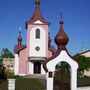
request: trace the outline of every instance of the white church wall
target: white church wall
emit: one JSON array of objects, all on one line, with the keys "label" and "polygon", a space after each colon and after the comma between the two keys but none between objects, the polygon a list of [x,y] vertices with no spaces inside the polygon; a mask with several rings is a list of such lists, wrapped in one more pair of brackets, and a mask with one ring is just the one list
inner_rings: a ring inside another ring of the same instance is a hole
[{"label": "white church wall", "polygon": [[70,57],[68,55],[66,51],[64,50],[62,51],[61,51],[59,56],[58,56],[54,59],[48,62],[50,63],[47,63],[47,69],[48,67],[49,71],[53,71],[51,72],[55,71],[56,68],[55,68],[58,63],[63,62],[67,62],[71,67],[75,69],[76,68],[78,68],[78,64],[74,61],[76,60],[74,60]]},{"label": "white church wall", "polygon": [[[47,48],[46,44],[47,46],[47,42],[46,38],[47,34],[46,30],[45,30],[39,26],[35,26],[34,29],[33,27],[31,31],[30,29],[30,42],[29,40],[30,44],[29,56],[32,57],[46,57],[47,55],[46,56],[47,49],[45,48]],[[35,32],[37,28],[40,29],[40,39],[36,39],[35,36]],[[37,52],[35,48],[38,46],[40,47],[40,50],[38,51]]]},{"label": "white church wall", "polygon": [[48,72],[46,77],[47,79],[47,87],[46,85],[47,89],[45,90],[53,90],[53,82],[54,78],[53,77],[49,78],[48,76]]},{"label": "white church wall", "polygon": [[32,62],[27,63],[29,64],[29,68],[27,69],[29,69],[28,74],[33,74],[34,70],[34,66]]},{"label": "white church wall", "polygon": [[19,74],[19,58],[18,54],[15,54],[14,67],[14,74],[17,75]]},{"label": "white church wall", "polygon": [[78,87],[77,90],[90,90],[90,86],[86,86],[88,87]]},{"label": "white church wall", "polygon": [[46,74],[44,69],[42,64],[41,66],[41,74]]},{"label": "white church wall", "polygon": [[[49,72],[54,72],[56,68],[56,65],[61,62],[66,62],[70,65],[71,69],[70,68],[71,78],[71,85],[70,83],[71,87],[71,90],[77,90],[77,74],[78,64],[70,57],[66,51],[67,50],[62,50],[58,56],[47,63],[47,67]],[[53,90],[53,77],[47,77],[47,86],[47,90]],[[49,85],[48,84],[51,83],[51,86]]]}]

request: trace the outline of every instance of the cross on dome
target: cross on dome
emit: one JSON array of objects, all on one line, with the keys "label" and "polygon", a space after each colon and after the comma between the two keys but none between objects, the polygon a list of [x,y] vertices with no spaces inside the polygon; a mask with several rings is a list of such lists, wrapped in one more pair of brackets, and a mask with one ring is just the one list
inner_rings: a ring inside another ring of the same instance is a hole
[{"label": "cross on dome", "polygon": [[22,41],[22,36],[20,31],[19,30],[18,41]]},{"label": "cross on dome", "polygon": [[51,43],[50,32],[48,34],[48,47],[50,48],[51,47]]},{"label": "cross on dome", "polygon": [[40,0],[35,0],[35,6],[38,7],[40,6]]}]

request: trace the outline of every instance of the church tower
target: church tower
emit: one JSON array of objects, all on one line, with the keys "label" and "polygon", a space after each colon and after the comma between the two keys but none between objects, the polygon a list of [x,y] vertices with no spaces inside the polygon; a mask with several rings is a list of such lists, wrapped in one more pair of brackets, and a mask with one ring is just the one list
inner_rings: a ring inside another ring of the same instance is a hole
[{"label": "church tower", "polygon": [[48,55],[47,56],[48,48],[48,22],[42,17],[40,9],[40,0],[35,0],[35,9],[32,17],[26,22],[27,36],[27,42],[28,56],[29,68],[29,72],[27,73],[32,74],[44,74],[44,70],[43,69],[42,64],[46,59]]}]

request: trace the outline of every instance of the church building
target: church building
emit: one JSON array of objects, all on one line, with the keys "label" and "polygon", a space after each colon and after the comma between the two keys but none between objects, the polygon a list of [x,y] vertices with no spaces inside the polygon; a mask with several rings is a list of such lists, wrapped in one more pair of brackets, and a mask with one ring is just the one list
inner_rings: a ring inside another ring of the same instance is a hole
[{"label": "church building", "polygon": [[53,56],[56,50],[55,48],[52,48],[51,44],[51,40],[48,28],[49,28],[49,24],[47,20],[42,16],[40,9],[40,0],[35,0],[35,9],[33,14],[31,18],[27,21],[26,21],[25,25],[26,23],[27,36],[26,45],[23,45],[22,42],[22,36],[20,31],[18,36],[17,43],[17,44],[14,49],[15,54],[14,71],[15,75],[23,75],[38,74],[45,74],[44,67],[43,69],[43,64],[46,60],[47,62],[47,59]]}]

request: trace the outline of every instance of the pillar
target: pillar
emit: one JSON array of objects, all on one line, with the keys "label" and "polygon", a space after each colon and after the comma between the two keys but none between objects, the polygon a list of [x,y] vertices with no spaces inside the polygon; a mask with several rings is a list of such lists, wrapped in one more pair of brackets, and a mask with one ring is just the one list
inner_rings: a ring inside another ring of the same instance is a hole
[{"label": "pillar", "polygon": [[15,79],[8,79],[8,90],[15,90]]},{"label": "pillar", "polygon": [[28,63],[29,65],[28,69],[29,67],[28,71],[29,69],[28,74],[34,74],[34,63],[29,61]]},{"label": "pillar", "polygon": [[71,70],[71,90],[77,90],[77,69],[73,68]]},{"label": "pillar", "polygon": [[19,74],[19,55],[17,54],[15,54],[14,65],[14,74],[17,75]]},{"label": "pillar", "polygon": [[41,64],[41,74],[45,74],[45,71],[43,67],[43,64]]},{"label": "pillar", "polygon": [[47,75],[47,90],[53,90],[53,78],[54,80],[53,76],[53,72],[48,72]]}]

